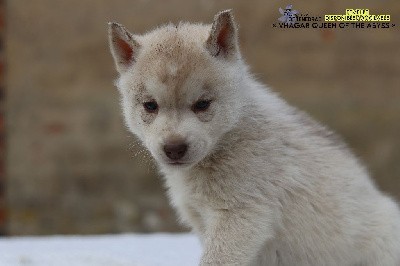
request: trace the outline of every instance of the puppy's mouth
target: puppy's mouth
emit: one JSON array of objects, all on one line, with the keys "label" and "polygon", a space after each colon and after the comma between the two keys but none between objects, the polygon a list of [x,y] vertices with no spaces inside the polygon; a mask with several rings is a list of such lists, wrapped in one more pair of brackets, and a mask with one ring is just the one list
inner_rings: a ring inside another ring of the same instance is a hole
[{"label": "puppy's mouth", "polygon": [[169,161],[165,162],[168,163],[166,164],[172,167],[182,167],[187,166],[191,164],[191,162],[183,161]]},{"label": "puppy's mouth", "polygon": [[184,165],[188,163],[186,162],[177,161],[173,161],[171,162],[166,162],[170,165],[179,166],[180,165]]}]

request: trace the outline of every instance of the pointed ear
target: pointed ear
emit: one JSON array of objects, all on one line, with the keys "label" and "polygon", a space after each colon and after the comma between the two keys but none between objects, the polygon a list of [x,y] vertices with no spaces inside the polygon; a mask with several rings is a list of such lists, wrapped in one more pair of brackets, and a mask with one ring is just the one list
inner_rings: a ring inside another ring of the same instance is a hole
[{"label": "pointed ear", "polygon": [[237,26],[233,18],[232,10],[226,10],[218,13],[215,17],[212,26],[210,35],[206,43],[206,47],[212,56],[217,57],[221,57],[229,59],[233,58],[239,54],[238,45]]},{"label": "pointed ear", "polygon": [[138,53],[140,47],[139,43],[135,40],[134,36],[126,30],[124,26],[114,22],[110,22],[108,25],[109,40],[109,44],[111,52],[115,62],[116,68],[119,73],[123,73],[136,61],[136,57]]}]

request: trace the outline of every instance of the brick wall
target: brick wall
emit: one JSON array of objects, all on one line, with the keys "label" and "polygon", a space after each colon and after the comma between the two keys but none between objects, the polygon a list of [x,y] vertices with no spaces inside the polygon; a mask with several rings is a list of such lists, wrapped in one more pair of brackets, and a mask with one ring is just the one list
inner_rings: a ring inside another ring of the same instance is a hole
[{"label": "brick wall", "polygon": [[[152,162],[144,156],[134,156],[141,148],[135,144],[130,148],[134,140],[123,126],[117,90],[111,85],[116,74],[107,43],[107,21],[118,21],[136,33],[142,33],[162,23],[184,20],[210,22],[217,11],[232,7],[239,25],[241,48],[245,58],[258,78],[272,87],[292,104],[307,111],[342,135],[356,153],[366,164],[382,189],[400,198],[400,105],[400,60],[400,41],[398,28],[386,30],[352,30],[274,29],[270,26],[280,15],[277,8],[285,6],[287,2],[260,0],[145,1],[141,0],[34,0],[30,1],[12,0],[7,2],[7,173],[8,232],[12,235],[41,234],[87,234],[138,231],[142,232],[183,230],[177,223],[164,192],[162,181],[153,168]],[[390,12],[395,23],[400,24],[400,1],[328,1],[310,0],[293,3],[295,9],[307,14],[342,14],[346,8],[359,7],[369,8],[375,14]]]}]

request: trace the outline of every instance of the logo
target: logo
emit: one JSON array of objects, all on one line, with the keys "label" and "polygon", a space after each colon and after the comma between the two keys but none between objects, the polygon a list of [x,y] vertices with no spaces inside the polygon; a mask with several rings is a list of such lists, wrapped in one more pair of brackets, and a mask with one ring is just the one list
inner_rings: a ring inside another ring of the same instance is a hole
[{"label": "logo", "polygon": [[297,16],[295,15],[299,13],[298,12],[297,10],[292,10],[292,5],[287,5],[285,9],[279,8],[279,12],[283,15],[277,20],[286,24],[292,24],[296,22],[297,20]]},{"label": "logo", "polygon": [[293,5],[289,4],[283,10],[280,6],[279,12],[282,16],[278,18],[279,23],[273,23],[271,27],[285,29],[290,28],[335,29],[346,29],[350,28],[355,29],[388,29],[396,27],[395,23],[391,22],[391,16],[388,14],[371,14],[369,9],[356,8],[354,9],[346,9],[344,14],[336,14],[332,15],[328,14],[322,15],[316,15],[302,14],[293,9]]}]

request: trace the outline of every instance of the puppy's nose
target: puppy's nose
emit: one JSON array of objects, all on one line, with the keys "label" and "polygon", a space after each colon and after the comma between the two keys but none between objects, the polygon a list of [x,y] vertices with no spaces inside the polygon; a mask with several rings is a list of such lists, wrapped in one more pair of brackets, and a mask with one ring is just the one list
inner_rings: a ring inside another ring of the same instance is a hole
[{"label": "puppy's nose", "polygon": [[185,154],[187,150],[188,146],[185,142],[171,142],[164,145],[164,151],[167,157],[173,160],[178,160],[182,158]]}]

